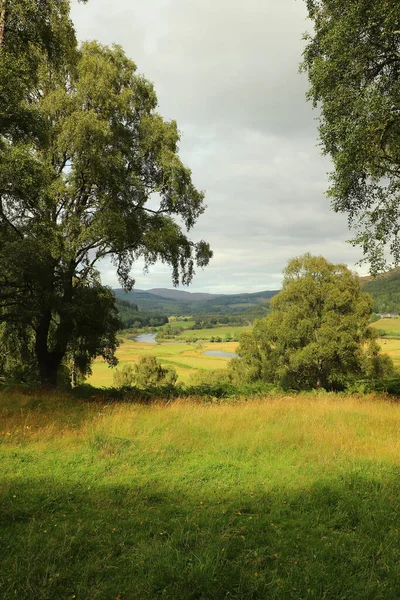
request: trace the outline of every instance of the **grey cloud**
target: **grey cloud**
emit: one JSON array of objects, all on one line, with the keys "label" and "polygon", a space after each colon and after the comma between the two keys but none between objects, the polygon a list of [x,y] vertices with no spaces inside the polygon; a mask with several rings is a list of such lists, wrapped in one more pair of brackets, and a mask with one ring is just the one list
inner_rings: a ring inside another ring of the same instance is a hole
[{"label": "grey cloud", "polygon": [[[228,292],[274,289],[280,286],[282,269],[290,258],[308,251],[325,256],[335,262],[346,262],[352,267],[361,257],[360,251],[345,243],[350,236],[345,217],[331,212],[324,192],[328,185],[326,172],[330,170],[330,162],[321,156],[317,144],[316,115],[305,99],[307,80],[297,73],[303,47],[302,33],[309,28],[304,2],[300,0],[183,0],[154,0],[146,4],[139,0],[93,0],[86,5],[74,5],[73,16],[80,39],[96,38],[105,43],[120,43],[147,78],[154,82],[160,103],[160,111],[166,119],[176,119],[182,134],[180,150],[183,159],[192,169],[195,186],[206,191],[207,210],[193,230],[194,239],[205,238],[214,249],[214,259],[204,271],[199,271],[190,290]],[[164,264],[155,265],[149,274],[142,275],[142,264],[138,263],[134,270],[138,288],[171,287],[170,271]],[[105,262],[101,271],[105,283],[117,285],[114,269]]]}]

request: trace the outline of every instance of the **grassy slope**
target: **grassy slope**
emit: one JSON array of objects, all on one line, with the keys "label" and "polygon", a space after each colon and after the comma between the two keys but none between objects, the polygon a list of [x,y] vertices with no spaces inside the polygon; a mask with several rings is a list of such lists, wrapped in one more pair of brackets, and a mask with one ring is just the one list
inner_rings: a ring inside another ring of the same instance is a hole
[{"label": "grassy slope", "polygon": [[[209,356],[205,356],[204,352],[208,350],[221,350],[229,352],[235,352],[238,344],[234,342],[224,343],[205,343],[203,348],[199,351],[192,346],[181,343],[151,344],[125,339],[117,351],[117,356],[119,360],[119,366],[131,362],[137,362],[142,355],[152,355],[157,357],[163,365],[172,365],[177,371],[179,376],[178,381],[186,382],[193,371],[199,369],[210,370],[226,368],[229,359]],[[112,386],[114,369],[110,369],[103,360],[99,359],[93,363],[93,375],[88,379],[88,383],[98,387],[102,386],[107,387]]]},{"label": "grassy slope", "polygon": [[26,397],[0,394],[1,422],[2,495],[1,499],[0,598],[47,600],[165,599],[178,600],[296,600],[303,599],[394,600],[400,598],[400,477],[400,406],[372,398],[361,399],[330,396],[286,397],[242,404],[207,406],[185,403],[159,407],[90,405],[66,398]]}]

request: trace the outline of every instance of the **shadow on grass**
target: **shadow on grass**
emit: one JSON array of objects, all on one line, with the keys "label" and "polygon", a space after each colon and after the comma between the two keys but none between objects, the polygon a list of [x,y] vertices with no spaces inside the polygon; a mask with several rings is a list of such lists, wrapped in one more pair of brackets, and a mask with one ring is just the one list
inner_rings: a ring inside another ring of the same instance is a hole
[{"label": "shadow on grass", "polygon": [[400,598],[399,471],[392,468],[390,477],[370,478],[356,474],[298,491],[225,489],[216,484],[210,489],[202,489],[199,483],[167,487],[160,481],[149,481],[141,487],[106,485],[77,485],[37,479],[24,482],[11,482],[3,494],[0,513],[1,543],[0,597],[36,600],[64,599],[91,600],[126,600],[166,598],[172,600],[272,599],[287,600],[309,599],[394,600]]}]

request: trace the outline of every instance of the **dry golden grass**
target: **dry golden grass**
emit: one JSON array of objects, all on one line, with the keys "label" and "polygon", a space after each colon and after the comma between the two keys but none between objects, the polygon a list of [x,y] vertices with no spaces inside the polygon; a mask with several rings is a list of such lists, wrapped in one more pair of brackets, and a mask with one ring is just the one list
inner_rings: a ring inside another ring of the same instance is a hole
[{"label": "dry golden grass", "polygon": [[376,395],[362,396],[343,396],[331,394],[288,396],[275,397],[256,400],[206,405],[195,399],[179,399],[168,404],[162,403],[149,406],[126,404],[108,404],[104,402],[79,402],[66,396],[54,398],[47,395],[23,396],[15,393],[8,396],[1,418],[0,433],[4,442],[15,443],[23,441],[44,443],[54,440],[65,445],[78,438],[83,440],[101,432],[111,437],[117,436],[128,439],[140,440],[145,452],[150,450],[146,441],[159,449],[170,443],[182,450],[193,451],[197,448],[207,446],[214,448],[247,448],[251,454],[262,444],[286,447],[298,445],[307,450],[306,454],[324,462],[334,460],[337,455],[345,453],[366,458],[376,456],[397,462],[400,458],[400,405]]}]

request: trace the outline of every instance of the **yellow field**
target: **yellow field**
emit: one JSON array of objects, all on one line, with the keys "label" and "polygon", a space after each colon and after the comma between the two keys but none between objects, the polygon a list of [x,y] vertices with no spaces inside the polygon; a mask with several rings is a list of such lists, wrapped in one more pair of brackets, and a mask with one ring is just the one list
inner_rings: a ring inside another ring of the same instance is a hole
[{"label": "yellow field", "polygon": [[[124,364],[137,362],[142,355],[151,355],[157,357],[163,366],[171,366],[175,368],[178,374],[178,381],[187,382],[191,373],[199,369],[210,370],[225,369],[230,359],[203,355],[207,350],[218,350],[228,352],[235,352],[238,345],[238,342],[209,343],[205,342],[201,350],[196,350],[193,346],[182,343],[171,343],[155,344],[139,342],[124,338],[116,353],[120,367]],[[109,387],[113,385],[113,375],[115,370],[111,368],[101,359],[96,359],[93,364],[92,374],[86,382],[97,387]]]},{"label": "yellow field", "polygon": [[380,339],[379,342],[383,352],[389,355],[392,359],[396,368],[400,367],[400,339],[397,340],[393,339]]}]

